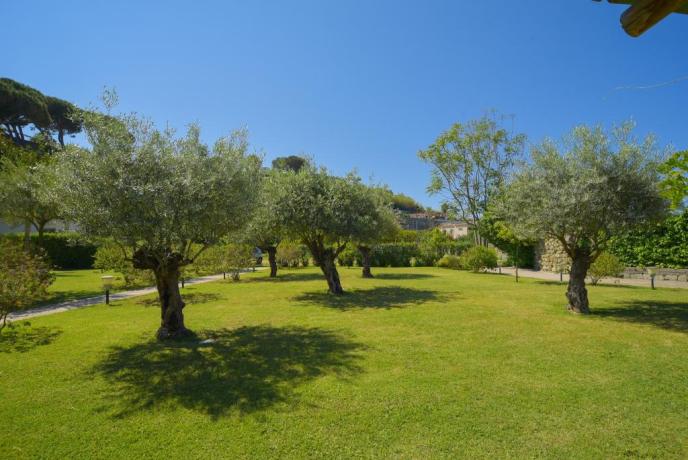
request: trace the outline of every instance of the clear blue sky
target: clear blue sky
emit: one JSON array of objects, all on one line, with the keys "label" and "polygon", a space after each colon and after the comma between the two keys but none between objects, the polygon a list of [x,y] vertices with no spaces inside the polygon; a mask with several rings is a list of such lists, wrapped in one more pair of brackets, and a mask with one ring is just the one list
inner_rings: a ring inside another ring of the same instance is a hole
[{"label": "clear blue sky", "polygon": [[515,116],[515,128],[537,143],[545,136],[558,137],[577,123],[612,123],[634,118],[641,133],[656,132],[661,143],[685,148],[688,144],[688,79],[653,89],[620,89],[616,87],[661,83],[688,75],[688,16],[673,15],[638,39],[629,38],[618,25],[623,6],[586,0],[472,1],[246,1],[242,2],[118,1],[4,2],[1,35],[4,44],[0,75],[19,80],[47,93],[85,106],[96,101],[104,85],[118,89],[122,110],[136,110],[160,123],[182,128],[192,120],[200,123],[209,142],[237,127],[248,126],[253,146],[265,153],[267,162],[276,156],[306,153],[338,174],[356,168],[364,178],[372,177],[435,207],[439,200],[425,195],[429,172],[415,154],[455,121],[469,120],[492,108]]}]

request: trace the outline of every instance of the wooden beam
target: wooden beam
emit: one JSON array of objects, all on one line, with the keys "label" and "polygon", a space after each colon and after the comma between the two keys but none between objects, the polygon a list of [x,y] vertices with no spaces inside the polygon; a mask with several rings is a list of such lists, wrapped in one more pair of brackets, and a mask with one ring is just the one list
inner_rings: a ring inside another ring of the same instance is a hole
[{"label": "wooden beam", "polygon": [[661,20],[682,6],[686,0],[638,0],[623,13],[621,17],[621,23],[624,30],[630,35],[634,37],[638,37]]}]

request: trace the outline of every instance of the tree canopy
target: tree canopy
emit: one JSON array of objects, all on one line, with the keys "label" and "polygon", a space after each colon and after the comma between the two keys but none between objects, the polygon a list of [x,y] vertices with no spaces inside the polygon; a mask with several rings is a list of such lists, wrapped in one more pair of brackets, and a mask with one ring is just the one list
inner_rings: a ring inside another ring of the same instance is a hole
[{"label": "tree canopy", "polygon": [[25,128],[30,125],[40,132],[46,134],[53,131],[57,135],[60,145],[64,147],[64,134],[76,134],[81,131],[81,111],[75,106],[69,102],[55,97],[46,96],[39,91],[29,86],[7,78],[0,78],[0,126],[3,132],[17,144],[24,145],[30,143],[25,132]]},{"label": "tree canopy", "polygon": [[443,193],[450,212],[466,222],[473,222],[479,233],[481,219],[493,198],[497,194],[522,151],[526,136],[519,134],[513,134],[500,126],[495,116],[485,116],[479,119],[470,121],[466,124],[456,123],[447,131],[441,134],[432,145],[417,154],[421,159],[432,166],[431,180],[427,191],[432,194]]},{"label": "tree canopy", "polygon": [[688,150],[683,150],[675,153],[664,163],[660,167],[660,171],[664,176],[661,185],[662,191],[665,197],[671,201],[672,207],[677,208],[683,208],[685,199],[688,194]]},{"label": "tree canopy", "polygon": [[354,243],[361,254],[362,260],[362,273],[363,277],[369,278],[373,277],[371,270],[371,263],[370,254],[374,246],[382,242],[392,240],[393,238],[400,229],[397,216],[392,207],[393,195],[386,187],[373,186],[367,187],[367,191],[376,204],[376,208],[369,210],[373,213],[370,218],[363,221],[369,224],[367,228],[361,228],[359,235],[355,237]]},{"label": "tree canopy", "polygon": [[299,240],[308,247],[315,261],[320,267],[327,280],[330,292],[334,294],[343,293],[335,263],[336,256],[346,247],[347,243],[368,237],[376,219],[378,203],[358,177],[352,174],[342,177],[331,176],[326,170],[308,166],[297,173],[291,172],[284,174],[276,196],[275,209],[287,235],[295,240]]},{"label": "tree canopy", "polygon": [[91,237],[110,237],[118,244],[131,250],[134,268],[153,270],[156,277],[162,310],[162,323],[158,334],[161,338],[185,334],[182,311],[183,306],[177,285],[180,268],[189,264],[207,247],[219,241],[223,236],[244,226],[253,210],[255,199],[252,190],[257,181],[260,164],[255,157],[247,154],[248,145],[246,132],[239,131],[216,142],[212,150],[200,141],[200,129],[192,124],[184,136],[177,138],[173,130],[158,131],[150,122],[132,115],[115,117],[89,113],[84,120],[85,130],[92,147],[90,151],[72,146],[60,155],[60,197],[69,219],[77,224],[82,232]]},{"label": "tree canopy", "polygon": [[0,158],[0,217],[15,225],[26,223],[33,225],[39,233],[39,241],[42,237],[45,225],[52,220],[60,217],[60,203],[54,192],[58,179],[55,166],[55,161],[49,158],[40,158],[35,152],[22,150],[18,152],[12,151]]},{"label": "tree canopy", "polygon": [[268,254],[271,278],[277,276],[276,250],[284,236],[283,226],[279,218],[279,213],[276,208],[277,204],[276,200],[281,186],[283,171],[274,169],[264,173],[256,191],[256,209],[244,233],[243,240],[252,244]]},{"label": "tree canopy", "polygon": [[501,207],[502,216],[518,233],[541,238],[553,238],[559,241],[572,260],[570,279],[567,295],[572,311],[584,313],[589,311],[584,281],[588,267],[605,248],[610,237],[640,224],[659,218],[663,213],[667,202],[659,194],[657,165],[661,154],[651,136],[640,142],[632,136],[633,125],[625,124],[608,132],[600,127],[577,126],[561,144],[548,140],[533,148],[532,163],[524,166],[516,175],[503,196]]}]

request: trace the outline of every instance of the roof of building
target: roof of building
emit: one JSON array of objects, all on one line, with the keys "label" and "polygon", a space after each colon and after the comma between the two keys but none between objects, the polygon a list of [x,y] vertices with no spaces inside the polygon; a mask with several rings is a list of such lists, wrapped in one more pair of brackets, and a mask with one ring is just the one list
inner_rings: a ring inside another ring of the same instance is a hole
[{"label": "roof of building", "polygon": [[607,0],[610,3],[631,5],[622,14],[620,19],[623,29],[631,36],[636,37],[640,35],[672,13],[688,14],[688,0]]}]

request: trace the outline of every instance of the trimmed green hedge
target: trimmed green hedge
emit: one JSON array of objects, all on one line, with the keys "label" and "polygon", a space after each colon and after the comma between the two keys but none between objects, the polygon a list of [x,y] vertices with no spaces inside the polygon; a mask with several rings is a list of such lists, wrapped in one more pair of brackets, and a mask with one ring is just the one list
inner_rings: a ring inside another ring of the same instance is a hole
[{"label": "trimmed green hedge", "polygon": [[661,223],[642,228],[611,239],[608,246],[608,251],[619,258],[626,266],[647,267],[684,268],[688,267],[688,209],[681,214],[670,216]]},{"label": "trimmed green hedge", "polygon": [[[38,235],[34,233],[31,237],[32,244],[43,249],[46,253],[52,265],[58,269],[88,269],[93,267],[95,253],[97,249],[96,245],[86,241],[78,234],[73,232],[61,232],[57,233],[45,233],[41,242],[38,242]],[[20,242],[23,241],[23,234],[10,234],[3,236]]]}]

